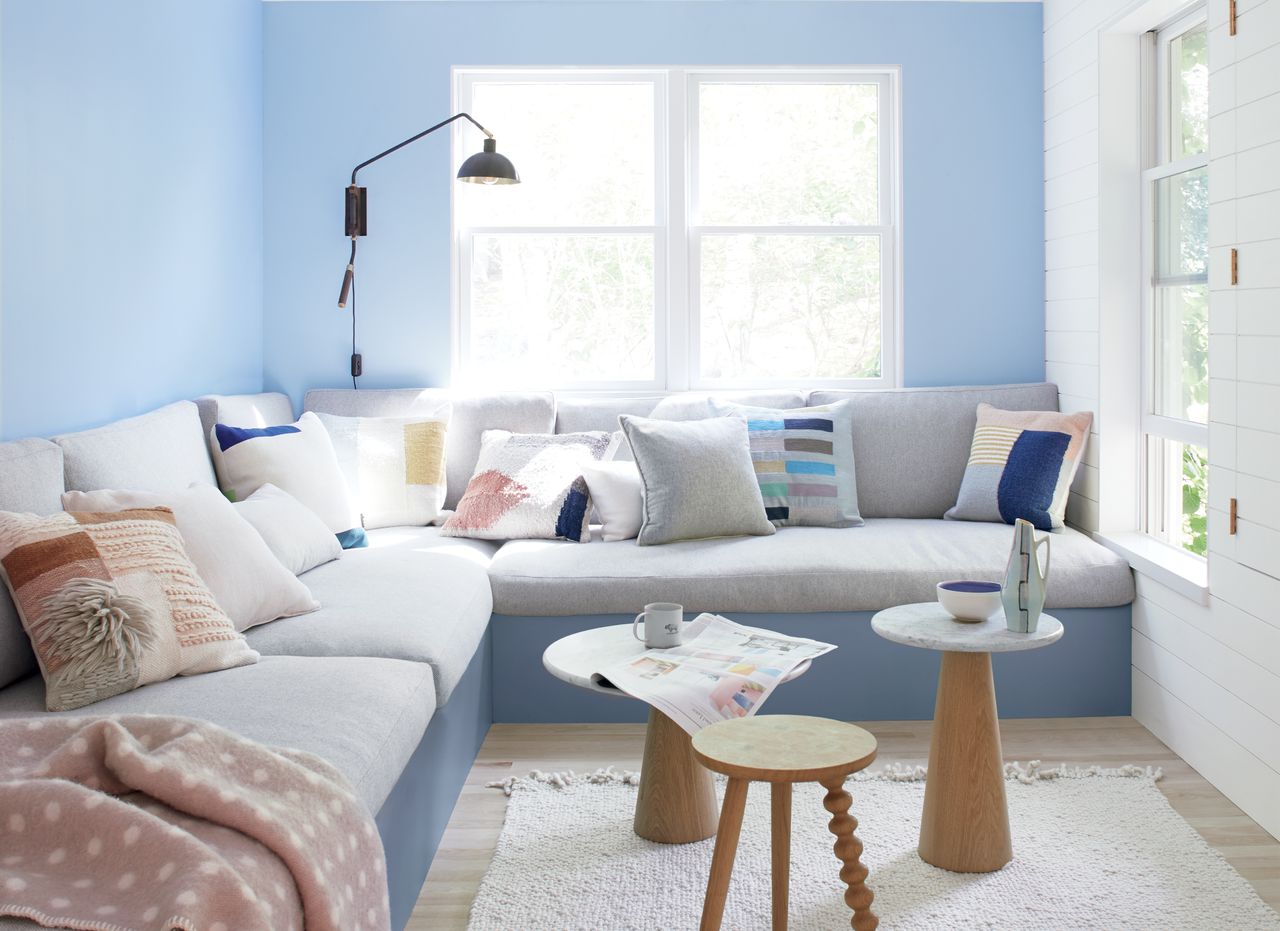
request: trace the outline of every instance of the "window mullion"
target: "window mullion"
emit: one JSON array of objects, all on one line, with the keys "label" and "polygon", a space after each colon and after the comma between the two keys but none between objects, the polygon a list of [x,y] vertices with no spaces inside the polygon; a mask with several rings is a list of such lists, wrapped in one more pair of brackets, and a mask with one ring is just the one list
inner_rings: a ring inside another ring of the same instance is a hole
[{"label": "window mullion", "polygon": [[682,69],[673,69],[668,76],[665,111],[667,145],[664,159],[666,166],[667,243],[668,280],[665,292],[665,306],[660,312],[665,332],[665,365],[660,365],[660,382],[669,390],[686,390],[691,382],[691,373],[696,363],[694,339],[696,333],[694,285],[697,259],[690,231],[691,214],[696,178],[693,135],[695,123],[696,109],[691,99],[691,77]]}]

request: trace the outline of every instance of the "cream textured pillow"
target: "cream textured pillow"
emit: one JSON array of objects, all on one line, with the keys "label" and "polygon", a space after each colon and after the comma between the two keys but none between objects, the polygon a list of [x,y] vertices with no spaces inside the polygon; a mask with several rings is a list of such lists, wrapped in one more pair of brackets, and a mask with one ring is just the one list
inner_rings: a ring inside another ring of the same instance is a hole
[{"label": "cream textured pillow", "polygon": [[329,434],[349,492],[366,530],[391,526],[426,526],[439,516],[446,496],[445,436],[451,409],[450,401],[440,400],[434,409],[412,417],[346,417],[321,413],[317,415]]},{"label": "cream textured pillow", "polygon": [[113,512],[145,508],[165,507],[171,510],[192,563],[224,612],[230,617],[236,629],[241,631],[277,618],[305,614],[319,607],[309,590],[282,565],[250,523],[242,517],[214,486],[196,483],[183,492],[162,493],[127,491],[66,492],[61,499],[67,512]]},{"label": "cream textured pillow", "polygon": [[637,538],[641,526],[644,500],[640,477],[636,464],[630,461],[606,461],[583,464],[583,472],[599,522],[603,541],[613,542]]},{"label": "cream textured pillow", "polygon": [[71,710],[164,679],[257,663],[258,657],[220,608],[188,557],[172,513],[164,507],[106,513],[63,513],[48,517],[0,511],[0,568],[34,648],[46,686],[46,707],[52,711]]},{"label": "cream textured pillow", "polygon": [[453,515],[443,524],[441,535],[495,540],[560,538],[581,542],[589,542],[590,497],[582,473],[583,465],[605,458],[611,447],[612,435],[603,431],[563,434],[516,434],[503,430],[487,430],[482,433],[481,448],[475,471]]},{"label": "cream textured pillow", "polygon": [[316,414],[307,411],[296,423],[262,428],[240,428],[218,423],[210,431],[210,446],[220,486],[232,501],[243,501],[264,484],[273,484],[291,494],[320,517],[346,548],[368,545],[358,514],[354,509],[328,433]]},{"label": "cream textured pillow", "polygon": [[317,566],[341,557],[343,551],[336,537],[315,514],[286,492],[271,484],[265,484],[247,499],[233,504],[236,512],[253,526],[276,558],[296,577]]},{"label": "cream textured pillow", "polygon": [[643,521],[638,536],[639,545],[661,544],[679,540],[742,535],[770,535],[776,532],[773,524],[769,521],[753,467],[746,422],[735,416],[683,422],[661,421],[621,414],[620,421],[638,467],[644,491]]}]

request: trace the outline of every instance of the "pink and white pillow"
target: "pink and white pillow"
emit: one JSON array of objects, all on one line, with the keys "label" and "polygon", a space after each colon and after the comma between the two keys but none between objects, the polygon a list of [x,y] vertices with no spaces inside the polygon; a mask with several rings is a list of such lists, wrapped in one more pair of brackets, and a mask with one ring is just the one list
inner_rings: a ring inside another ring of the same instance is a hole
[{"label": "pink and white pillow", "polygon": [[606,459],[614,441],[612,434],[602,431],[562,434],[516,434],[501,430],[486,430],[481,436],[481,447],[475,471],[455,511],[442,527],[441,535],[496,540],[521,539],[564,539],[580,542],[589,542],[590,493],[582,474],[585,464]]}]

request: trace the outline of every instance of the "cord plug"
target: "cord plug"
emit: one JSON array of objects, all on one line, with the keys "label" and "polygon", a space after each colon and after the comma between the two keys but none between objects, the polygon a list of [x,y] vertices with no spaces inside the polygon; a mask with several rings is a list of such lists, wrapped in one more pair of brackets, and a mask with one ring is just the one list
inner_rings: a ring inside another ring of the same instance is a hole
[{"label": "cord plug", "polygon": [[350,369],[353,378],[362,376],[362,355],[358,353],[353,353],[351,356],[351,362]]}]

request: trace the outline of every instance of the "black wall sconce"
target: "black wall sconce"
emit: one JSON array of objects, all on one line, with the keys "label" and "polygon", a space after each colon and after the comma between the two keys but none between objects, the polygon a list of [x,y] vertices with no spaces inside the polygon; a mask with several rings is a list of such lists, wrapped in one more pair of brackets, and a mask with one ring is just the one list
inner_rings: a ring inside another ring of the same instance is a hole
[{"label": "black wall sconce", "polygon": [[362,362],[360,354],[356,352],[355,302],[355,263],[358,237],[367,235],[367,188],[356,185],[359,170],[460,119],[467,119],[485,134],[483,150],[467,158],[458,171],[457,179],[464,182],[490,185],[520,183],[519,175],[510,160],[497,152],[494,135],[466,112],[455,115],[393,146],[357,165],[352,171],[350,184],[345,191],[345,220],[344,231],[351,241],[350,257],[343,279],[338,302],[338,308],[345,308],[349,298],[352,304],[352,342],[351,373],[354,387],[357,379],[362,373]]}]

